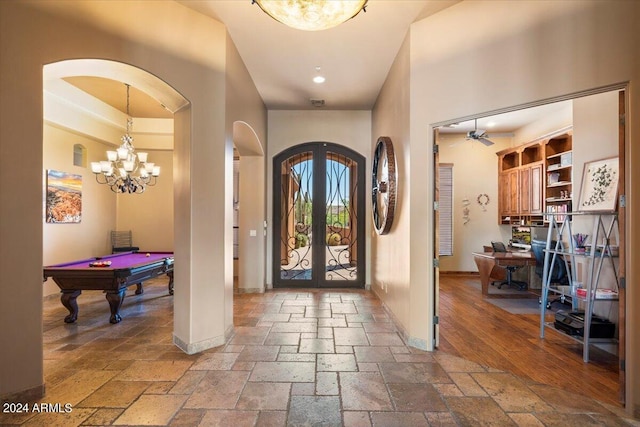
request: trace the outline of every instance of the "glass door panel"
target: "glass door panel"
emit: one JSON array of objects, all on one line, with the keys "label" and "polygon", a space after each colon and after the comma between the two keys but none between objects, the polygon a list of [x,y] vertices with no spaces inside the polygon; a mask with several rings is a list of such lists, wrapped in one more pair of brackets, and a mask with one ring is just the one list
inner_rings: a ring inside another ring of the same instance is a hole
[{"label": "glass door panel", "polygon": [[282,162],[280,168],[281,179],[280,192],[280,279],[286,281],[312,280],[313,270],[313,251],[312,247],[313,229],[313,152],[303,152],[291,156]]},{"label": "glass door panel", "polygon": [[307,143],[289,149],[274,158],[274,234],[273,238],[274,268],[273,283],[275,287],[303,286],[308,287],[364,287],[364,244],[359,244],[358,237],[364,235],[364,202],[357,202],[364,199],[363,189],[358,183],[364,182],[364,158],[346,147],[328,143]]},{"label": "glass door panel", "polygon": [[356,206],[357,196],[357,164],[344,155],[329,151],[326,155],[326,193],[325,216],[326,243],[325,248],[325,281],[346,280],[356,280],[358,276],[357,253],[358,241],[357,224],[358,218]]}]

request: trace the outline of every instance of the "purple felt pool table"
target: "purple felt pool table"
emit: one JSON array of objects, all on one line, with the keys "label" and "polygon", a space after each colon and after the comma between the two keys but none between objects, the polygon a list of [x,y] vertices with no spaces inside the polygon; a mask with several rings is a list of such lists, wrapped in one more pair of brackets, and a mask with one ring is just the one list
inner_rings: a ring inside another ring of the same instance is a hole
[{"label": "purple felt pool table", "polygon": [[65,323],[73,323],[77,320],[78,314],[77,298],[83,290],[104,290],[111,310],[110,323],[117,323],[121,321],[120,311],[125,295],[127,286],[137,285],[136,295],[143,294],[142,282],[149,279],[165,274],[169,277],[169,294],[173,295],[173,269],[174,263],[173,252],[126,252],[44,267],[43,271],[44,281],[50,276],[61,290],[61,303],[71,313],[64,318]]}]

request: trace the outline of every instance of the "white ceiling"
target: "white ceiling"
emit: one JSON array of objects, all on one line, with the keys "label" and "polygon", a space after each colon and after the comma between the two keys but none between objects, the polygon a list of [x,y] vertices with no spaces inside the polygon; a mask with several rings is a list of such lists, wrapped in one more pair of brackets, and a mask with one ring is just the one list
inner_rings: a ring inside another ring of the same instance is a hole
[{"label": "white ceiling", "polygon": [[[412,22],[425,18],[455,4],[461,0],[369,0],[365,11],[340,26],[328,30],[311,32],[292,29],[272,19],[250,0],[176,0],[181,4],[217,20],[225,24],[268,110],[300,110],[320,108],[330,110],[370,110],[373,106],[390,68]],[[511,132],[563,107],[560,103],[478,119],[477,127],[490,133]],[[125,87],[121,82],[93,77],[75,77],[64,79],[91,95],[124,112],[125,108]],[[132,86],[131,91],[131,116],[136,117],[150,117],[169,118],[173,115],[152,98]],[[441,128],[441,133],[465,133],[475,128],[474,120],[460,123],[457,127]],[[318,74],[316,66],[327,81],[321,85],[313,83],[312,78]],[[313,107],[310,99],[321,99],[325,101],[324,107]]]},{"label": "white ceiling", "polygon": [[571,107],[572,101],[561,101],[499,114],[453,123],[453,126],[444,126],[440,128],[439,132],[443,134],[466,134],[467,132],[475,129],[487,131],[488,134],[507,133],[511,133],[527,125],[558,113]]},{"label": "white ceiling", "polygon": [[[250,0],[178,0],[181,4],[214,18],[225,24],[268,110],[298,110],[319,108],[335,110],[371,110],[390,68],[412,22],[421,19],[457,3],[460,0],[369,0],[365,11],[340,26],[322,31],[303,31],[290,28],[272,19]],[[312,78],[317,74],[316,67],[320,67],[327,82],[319,85],[312,82]],[[325,107],[313,107],[309,99],[325,99]]]}]

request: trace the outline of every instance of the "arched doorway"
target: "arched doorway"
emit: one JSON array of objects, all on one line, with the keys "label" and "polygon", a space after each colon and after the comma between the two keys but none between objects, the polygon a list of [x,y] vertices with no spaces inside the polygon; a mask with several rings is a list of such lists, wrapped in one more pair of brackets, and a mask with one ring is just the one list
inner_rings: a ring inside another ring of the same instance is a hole
[{"label": "arched doorway", "polygon": [[[43,165],[46,170],[72,171],[81,184],[80,201],[84,204],[83,221],[78,227],[64,229],[48,224],[43,225],[43,265],[50,265],[66,261],[111,253],[110,236],[113,230],[133,230],[135,245],[150,250],[174,251],[174,182],[173,163],[174,141],[174,112],[188,109],[188,101],[167,83],[145,70],[122,62],[97,59],[74,59],[51,63],[43,66]],[[117,194],[101,183],[90,167],[90,163],[105,160],[107,150],[117,148],[124,130],[128,131],[130,126],[135,148],[142,151],[151,151],[149,159],[163,170],[159,179],[151,184],[145,194]],[[73,143],[83,141],[82,163],[67,158]],[[43,295],[53,295],[60,290],[49,280],[43,286]],[[131,212],[154,212],[153,221],[149,221],[150,215],[132,215]],[[131,112],[129,113],[129,87],[131,91]]]},{"label": "arched doorway", "polygon": [[364,287],[365,279],[364,209],[365,203],[365,161],[363,156],[348,148],[328,142],[311,142],[292,147],[274,157],[274,192],[273,281],[274,287]]}]

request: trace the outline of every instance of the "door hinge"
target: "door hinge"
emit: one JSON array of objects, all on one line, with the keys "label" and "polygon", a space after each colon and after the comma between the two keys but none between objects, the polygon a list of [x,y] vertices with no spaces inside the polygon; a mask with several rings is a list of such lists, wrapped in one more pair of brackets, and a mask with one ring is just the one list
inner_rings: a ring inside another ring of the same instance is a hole
[{"label": "door hinge", "polygon": [[621,289],[626,289],[626,281],[625,277],[620,277],[618,287]]},{"label": "door hinge", "polygon": [[433,267],[435,268],[439,268],[439,260],[437,259],[433,259]]},{"label": "door hinge", "polygon": [[626,126],[626,114],[624,113],[619,115],[619,124],[624,126],[625,124]]},{"label": "door hinge", "polygon": [[619,363],[619,369],[621,372],[625,372],[626,370],[626,364],[625,359],[621,359]]},{"label": "door hinge", "polygon": [[435,144],[433,146],[433,152],[434,154],[438,154],[439,152],[439,145]]},{"label": "door hinge", "polygon": [[439,323],[439,318],[438,316],[434,316],[433,319],[433,323],[434,325],[438,325]]},{"label": "door hinge", "polygon": [[439,208],[439,203],[438,201],[434,201],[434,208],[433,206],[434,211],[437,211]]},{"label": "door hinge", "polygon": [[625,195],[620,195],[619,198],[619,206],[622,207],[626,207],[626,199]]}]

